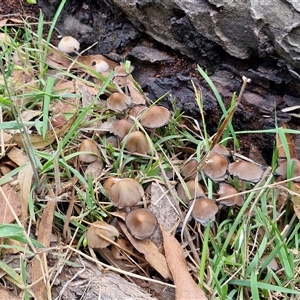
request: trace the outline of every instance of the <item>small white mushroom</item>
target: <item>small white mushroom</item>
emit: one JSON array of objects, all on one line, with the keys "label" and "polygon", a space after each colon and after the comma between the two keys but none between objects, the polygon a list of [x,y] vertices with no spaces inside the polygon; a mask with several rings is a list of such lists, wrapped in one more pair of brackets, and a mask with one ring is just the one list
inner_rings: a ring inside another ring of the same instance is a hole
[{"label": "small white mushroom", "polygon": [[74,53],[78,54],[78,52],[80,48],[80,43],[74,38],[70,36],[64,36],[60,41],[57,47],[59,51],[63,52],[64,53]]}]

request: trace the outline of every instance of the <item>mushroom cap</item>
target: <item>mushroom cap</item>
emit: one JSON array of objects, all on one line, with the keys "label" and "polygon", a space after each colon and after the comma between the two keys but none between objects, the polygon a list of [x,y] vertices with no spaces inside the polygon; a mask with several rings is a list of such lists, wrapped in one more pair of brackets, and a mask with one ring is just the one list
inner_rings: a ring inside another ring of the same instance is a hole
[{"label": "mushroom cap", "polygon": [[163,126],[169,123],[171,119],[171,111],[166,108],[162,106],[154,105],[150,107],[146,110],[146,111],[142,113],[141,117],[140,122],[144,127],[149,128],[158,128]]},{"label": "mushroom cap", "polygon": [[152,213],[147,209],[143,208],[139,208],[131,211],[126,215],[125,220],[126,225],[128,229],[132,236],[136,238],[141,240],[149,237],[153,234],[156,229],[158,225],[157,219],[156,218],[154,214]]},{"label": "mushroom cap", "polygon": [[220,183],[219,186],[218,195],[220,195],[220,197],[223,197],[232,195],[232,197],[218,201],[220,200],[217,200],[218,203],[228,206],[235,206],[233,205],[242,206],[244,202],[244,201],[243,197],[240,195],[235,195],[239,192],[231,185],[226,183]]},{"label": "mushroom cap", "polygon": [[218,207],[212,199],[206,198],[202,197],[204,198],[199,198],[195,200],[192,200],[189,202],[191,203],[195,201],[194,206],[191,213],[192,217],[198,222],[204,226],[207,226],[208,221],[213,222],[215,221],[215,216],[218,211]]},{"label": "mushroom cap", "polygon": [[127,119],[122,119],[117,121],[111,126],[110,132],[117,136],[118,138],[122,139],[131,131],[136,131],[136,127],[135,126],[132,122]]},{"label": "mushroom cap", "polygon": [[92,62],[92,65],[97,73],[107,72],[108,71],[110,67],[109,67],[108,63],[101,59],[97,59]]},{"label": "mushroom cap", "polygon": [[140,113],[146,109],[148,108],[143,104],[136,104],[138,105],[134,105],[128,112],[128,115],[134,117],[136,120],[140,114]]},{"label": "mushroom cap", "polygon": [[64,53],[71,53],[79,51],[80,47],[80,43],[74,38],[70,36],[64,36],[60,41],[57,47],[59,51],[63,52]]},{"label": "mushroom cap", "polygon": [[116,207],[120,208],[129,207],[136,205],[142,198],[144,194],[144,191],[142,187],[139,183],[139,182],[132,178],[124,178],[122,179],[114,179],[114,184],[111,185],[110,188],[106,188],[106,190],[110,199]]},{"label": "mushroom cap", "polygon": [[227,159],[223,156],[215,152],[210,152],[206,158],[203,166],[202,169],[205,175],[214,181],[223,181],[227,176],[226,171],[227,173],[228,164]]},{"label": "mushroom cap", "polygon": [[229,151],[226,147],[221,144],[217,144],[210,150],[213,152],[217,153],[226,157],[230,156],[230,152]]},{"label": "mushroom cap", "polygon": [[[288,163],[287,159],[283,159],[285,160],[278,162],[278,166],[274,173],[275,176],[281,176],[281,177],[284,181],[287,177],[287,173]],[[294,166],[293,173],[292,177],[296,177],[300,176],[300,161],[297,159],[293,158],[290,160],[290,164]],[[300,182],[300,181],[299,177],[298,179],[292,181],[296,182]]]},{"label": "mushroom cap", "polygon": [[183,177],[187,180],[195,179],[198,172],[198,166],[199,164],[197,160],[195,159],[191,159],[181,167],[181,173]]},{"label": "mushroom cap", "polygon": [[243,181],[246,181],[256,183],[260,181],[262,177],[263,176],[264,170],[263,166],[260,166],[250,162],[241,160],[239,160],[229,164],[228,169],[229,174],[235,176],[239,179]]},{"label": "mushroom cap", "polygon": [[188,197],[186,193],[182,184],[180,183],[177,188],[177,193],[180,199],[186,203],[191,199],[202,197],[205,197],[205,194],[199,182],[195,182],[195,180],[190,180],[185,183],[186,185],[186,187],[190,195],[190,197]]},{"label": "mushroom cap", "polygon": [[123,93],[119,92],[113,92],[107,99],[107,108],[116,112],[121,112],[128,108],[128,106],[130,106],[132,102],[130,97]]},{"label": "mushroom cap", "polygon": [[133,131],[126,135],[121,142],[122,146],[125,142],[125,148],[132,153],[136,153],[145,154],[145,155],[151,151],[150,146],[148,141],[144,133],[140,131]]},{"label": "mushroom cap", "polygon": [[113,226],[103,221],[97,221],[93,223],[92,223],[90,227],[88,229],[86,235],[89,247],[93,248],[97,248],[100,249],[105,248],[111,244],[110,242],[102,238],[100,235],[102,235],[113,241],[119,236],[119,231]]},{"label": "mushroom cap", "polygon": [[96,143],[93,141],[89,139],[84,139],[81,143],[79,148],[79,152],[87,152],[89,153],[85,153],[79,154],[79,160],[82,162],[87,163],[91,163],[95,161],[96,161],[96,159],[100,157],[100,152],[98,147]]}]

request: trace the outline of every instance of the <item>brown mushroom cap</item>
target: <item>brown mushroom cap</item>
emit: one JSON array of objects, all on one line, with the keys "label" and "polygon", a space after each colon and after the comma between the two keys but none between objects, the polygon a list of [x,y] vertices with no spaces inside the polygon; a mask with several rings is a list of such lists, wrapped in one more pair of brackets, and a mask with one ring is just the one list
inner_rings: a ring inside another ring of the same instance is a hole
[{"label": "brown mushroom cap", "polygon": [[141,112],[147,109],[147,107],[143,104],[137,104],[139,105],[135,105],[128,111],[128,115],[134,117],[136,119],[137,119]]},{"label": "brown mushroom cap", "polygon": [[162,106],[154,105],[150,107],[144,112],[143,112],[141,117],[140,122],[144,127],[149,128],[158,128],[163,126],[169,123],[171,118],[171,112],[166,108]]},{"label": "brown mushroom cap", "polygon": [[181,173],[185,180],[190,180],[195,179],[198,172],[198,166],[199,164],[197,160],[196,159],[192,159],[190,160],[182,166],[181,171]]},{"label": "brown mushroom cap", "polygon": [[157,220],[154,214],[149,211],[148,209],[140,208],[141,209],[136,209],[131,211],[126,215],[125,222],[128,229],[132,236],[136,238],[141,240],[149,237],[153,234],[156,229],[158,225],[158,224]]},{"label": "brown mushroom cap", "polygon": [[214,152],[210,152],[206,158],[203,166],[202,169],[205,175],[214,181],[223,181],[227,176],[226,172],[227,172],[228,163],[226,158],[223,156],[219,154]]},{"label": "brown mushroom cap", "polygon": [[177,188],[177,193],[180,199],[186,203],[191,199],[202,197],[205,197],[205,194],[199,182],[195,182],[195,180],[190,180],[185,183],[190,196],[189,198],[186,193],[182,184],[180,183]]},{"label": "brown mushroom cap", "polygon": [[105,239],[104,239],[100,236],[102,235],[108,238],[109,240],[114,241],[119,235],[119,231],[113,226],[103,221],[97,221],[93,223],[92,223],[90,227],[88,229],[86,235],[89,247],[101,249],[106,247],[111,244],[110,242]]},{"label": "brown mushroom cap", "polygon": [[130,131],[136,131],[136,128],[133,123],[126,119],[122,119],[117,121],[111,126],[110,132],[114,134],[121,139],[123,139]]},{"label": "brown mushroom cap", "polygon": [[130,106],[132,102],[130,97],[123,93],[118,92],[114,92],[108,97],[107,102],[107,108],[116,112],[121,112],[128,108],[128,106]]},{"label": "brown mushroom cap", "polygon": [[218,201],[220,200],[217,200],[218,203],[228,206],[232,206],[236,205],[241,206],[243,205],[244,201],[243,197],[240,195],[235,195],[239,192],[231,185],[226,183],[220,183],[219,186],[218,195],[220,195],[220,197],[230,196],[231,195],[232,197]]},{"label": "brown mushroom cap", "polygon": [[84,139],[81,143],[79,148],[79,152],[86,152],[88,153],[83,153],[79,155],[79,160],[82,162],[87,163],[91,163],[95,161],[96,161],[96,159],[100,157],[100,153],[99,149],[97,145],[94,141],[88,139]]},{"label": "brown mushroom cap", "polygon": [[264,172],[264,168],[263,167],[247,161],[239,160],[230,164],[229,163],[228,170],[229,174],[235,176],[239,179],[243,181],[246,181],[256,183],[260,181],[262,177]]},{"label": "brown mushroom cap", "polygon": [[190,206],[193,201],[195,201],[194,206],[191,213],[192,217],[198,222],[204,226],[207,226],[208,221],[213,222],[215,221],[215,215],[216,215],[218,211],[218,207],[212,199],[206,198],[198,198],[198,199],[190,201]]},{"label": "brown mushroom cap", "polygon": [[124,179],[114,180],[114,184],[109,187],[111,188],[106,188],[106,190],[110,199],[116,207],[120,208],[129,207],[136,205],[142,198],[144,194],[144,191],[141,185],[135,179],[131,178],[122,178]]},{"label": "brown mushroom cap", "polygon": [[125,148],[132,153],[136,153],[145,154],[145,155],[151,151],[149,150],[151,150],[147,139],[144,133],[140,131],[133,131],[126,135],[121,142],[122,145],[125,144]]},{"label": "brown mushroom cap", "polygon": [[[286,159],[278,162],[279,166],[278,167],[275,171],[274,175],[277,176],[281,176],[282,180],[284,180],[287,178],[287,174],[288,162]],[[297,159],[293,158],[290,160],[290,164],[294,166],[292,176],[295,177],[299,177],[300,175],[300,161]],[[295,182],[300,182],[300,178],[293,180]]]},{"label": "brown mushroom cap", "polygon": [[216,144],[211,150],[213,152],[217,153],[226,157],[230,156],[230,153],[228,149],[224,146],[220,144]]}]

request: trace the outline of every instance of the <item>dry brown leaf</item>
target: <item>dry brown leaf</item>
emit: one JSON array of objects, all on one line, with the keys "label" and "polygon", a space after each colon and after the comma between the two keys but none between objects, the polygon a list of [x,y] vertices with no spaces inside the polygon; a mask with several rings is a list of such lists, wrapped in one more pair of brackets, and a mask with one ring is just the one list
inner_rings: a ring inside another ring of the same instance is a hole
[{"label": "dry brown leaf", "polygon": [[47,53],[46,63],[51,67],[55,69],[64,70],[68,69],[72,62],[72,58],[66,55],[55,49],[49,49]]},{"label": "dry brown leaf", "polygon": [[134,104],[138,105],[141,104],[145,105],[146,103],[145,99],[135,87],[133,82],[131,80],[128,84],[128,88],[130,93],[130,95],[134,103]]},{"label": "dry brown leaf", "polygon": [[[297,156],[293,139],[291,135],[287,133],[285,133],[285,137],[288,144],[289,151],[291,159],[292,158],[297,158]],[[280,158],[286,158],[287,156],[285,152],[283,147],[282,142],[279,135],[277,133],[276,138],[276,142],[278,154],[279,159]],[[282,128],[286,129],[287,127],[286,123],[282,124]]]},{"label": "dry brown leaf", "polygon": [[[173,197],[171,197],[166,188],[162,185],[155,182],[152,182],[150,187],[151,203],[148,209],[157,217],[158,223],[162,225],[167,231],[174,227],[174,225],[180,221],[180,218],[175,209],[176,205],[175,205]],[[154,234],[150,239],[159,247],[162,243],[163,239],[162,238],[162,234],[160,230],[157,230]]]},{"label": "dry brown leaf", "polygon": [[167,265],[167,262],[163,254],[159,252],[159,250],[156,245],[152,243],[150,239],[140,240],[137,239],[132,236],[127,229],[126,224],[122,221],[117,222],[120,226],[123,232],[136,250],[142,254],[144,254],[145,258],[154,269],[158,272],[166,279],[171,279],[172,277],[169,269]]},{"label": "dry brown leaf", "polygon": [[[118,64],[106,58],[105,56],[99,54],[97,55],[96,55],[78,56],[77,61],[79,64],[76,64],[76,68],[77,68],[86,72],[87,71],[85,67],[84,66],[86,66],[92,69],[94,69],[93,64],[96,61],[102,60],[106,62],[109,66],[109,70],[113,70]],[[84,64],[83,68],[80,64]],[[94,76],[93,74],[90,75]]]},{"label": "dry brown leaf", "polygon": [[[20,201],[19,194],[15,192],[15,190],[8,184],[6,184],[1,186],[2,189],[5,195],[13,209],[16,215],[19,216],[21,213],[21,205]],[[4,224],[11,223],[16,220],[15,219],[10,209],[7,205],[6,199],[2,196],[2,193],[0,193],[0,205],[2,212],[0,216],[0,224]]]},{"label": "dry brown leaf", "polygon": [[[47,289],[47,285],[44,281],[47,270],[46,253],[38,255],[40,259],[34,258],[32,262],[32,267],[31,271],[32,275],[32,282],[39,281],[32,286],[32,290],[35,295],[35,300],[41,300],[48,299],[47,294],[48,293]],[[38,233],[38,241],[44,245],[45,247],[49,247],[50,245],[52,231],[54,214],[56,203],[51,201],[49,201],[46,206],[43,212],[39,226]]]},{"label": "dry brown leaf", "polygon": [[33,175],[33,171],[32,167],[30,163],[26,163],[28,164],[18,173],[18,179],[20,191],[19,192],[21,204],[21,213],[20,220],[25,228],[25,231],[27,227],[28,215],[28,203],[31,189],[32,185]]},{"label": "dry brown leaf", "polygon": [[[57,127],[53,133],[53,130],[47,132],[44,140],[41,135],[37,134],[30,134],[30,140],[33,148],[38,149],[42,149],[51,144],[56,140],[56,136],[58,138],[63,136],[68,132],[72,125],[75,121],[77,117],[77,113],[75,113],[65,124],[60,127]],[[23,143],[21,134],[19,133],[15,133],[13,137],[14,141],[16,142],[19,147],[23,147]]]},{"label": "dry brown leaf", "polygon": [[15,295],[11,292],[7,289],[9,288],[6,289],[1,286],[0,287],[0,300],[20,300],[24,299],[20,297],[16,295]]},{"label": "dry brown leaf", "polygon": [[193,279],[188,271],[185,258],[184,253],[179,242],[175,238],[175,237],[161,227],[162,232],[164,241],[164,247],[166,259],[173,278],[174,283],[176,287],[176,300],[197,300],[207,300],[207,299],[204,293],[198,286]]},{"label": "dry brown leaf", "polygon": [[26,154],[21,150],[15,147],[12,147],[10,151],[7,154],[11,161],[13,161],[16,165],[21,166],[27,163],[29,160]]}]

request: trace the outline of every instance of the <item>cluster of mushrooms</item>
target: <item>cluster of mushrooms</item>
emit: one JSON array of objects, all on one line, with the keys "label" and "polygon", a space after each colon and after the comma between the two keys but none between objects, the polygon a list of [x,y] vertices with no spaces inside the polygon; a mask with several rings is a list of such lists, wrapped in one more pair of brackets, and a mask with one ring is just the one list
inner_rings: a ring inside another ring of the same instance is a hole
[{"label": "cluster of mushrooms", "polygon": [[[200,162],[193,158],[190,159],[180,167],[181,175],[184,181],[178,184],[176,188],[177,195],[183,206],[191,208],[191,216],[198,222],[204,226],[214,221],[219,208],[223,206],[241,206],[244,200],[235,187],[228,182],[228,176],[233,176],[242,181],[256,183],[263,177],[264,167],[249,161],[240,159],[229,163],[231,154],[224,146],[216,145],[206,154],[204,159]],[[155,133],[155,129],[167,125],[171,119],[171,112],[166,107],[155,104],[146,106],[147,100],[138,90],[135,82],[130,74],[133,70],[132,66],[127,67],[122,63],[114,68],[114,75],[113,82],[117,89],[108,96],[106,102],[107,109],[115,113],[118,119],[109,127],[106,139],[114,148],[124,147],[129,153],[146,155],[151,152],[151,140]],[[144,199],[145,191],[141,184],[134,178],[125,178],[109,177],[103,184],[105,193],[115,207],[126,212],[125,223],[131,235],[137,239],[143,239],[151,237],[158,228],[158,223],[155,215],[147,209]],[[100,175],[104,167],[97,144],[91,140],[84,140],[81,145],[79,151],[84,153],[79,155],[79,160],[83,163],[88,163],[84,174],[88,174],[94,170],[90,165],[97,164],[95,176]],[[80,44],[73,37],[65,37],[59,43],[58,50],[65,53],[79,52]],[[200,183],[203,175],[209,178],[218,185],[217,195],[219,199],[208,199],[204,189]],[[96,71],[105,75],[111,70],[107,62],[99,60],[92,64]],[[94,245],[91,232],[104,227],[104,221],[99,221],[92,224],[88,230],[87,237],[90,245]],[[119,236],[115,229],[109,230],[105,229],[106,233],[111,231],[110,238]],[[83,152],[90,152],[90,155]]]}]

